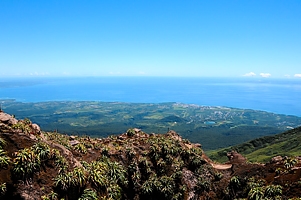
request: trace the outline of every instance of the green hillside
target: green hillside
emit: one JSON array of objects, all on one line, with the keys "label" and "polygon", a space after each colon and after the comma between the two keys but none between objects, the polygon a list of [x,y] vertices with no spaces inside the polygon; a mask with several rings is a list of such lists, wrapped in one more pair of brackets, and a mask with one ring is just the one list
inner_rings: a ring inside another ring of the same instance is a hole
[{"label": "green hillside", "polygon": [[234,108],[215,106],[202,106],[190,104],[174,103],[133,103],[111,102],[85,101],[57,101],[30,103],[19,102],[12,100],[3,100],[3,110],[14,115],[18,119],[29,118],[35,123],[39,124],[44,131],[58,131],[70,135],[88,135],[92,137],[106,137],[124,132],[130,128],[137,128],[149,133],[165,133],[170,130],[174,130],[184,138],[196,143],[201,143],[204,150],[214,150],[240,144],[247,141],[264,136],[273,135],[301,126],[301,117],[284,115],[255,110]]},{"label": "green hillside", "polygon": [[251,162],[268,162],[271,158],[279,155],[284,156],[296,156],[301,155],[301,127],[299,127],[294,129],[278,134],[271,136],[267,136],[256,139],[237,145],[227,148],[221,149],[216,151],[212,151],[208,152],[209,156],[214,160],[218,160],[218,161],[222,162],[226,161],[226,156],[225,158],[226,153],[232,149],[234,149],[243,155]]}]

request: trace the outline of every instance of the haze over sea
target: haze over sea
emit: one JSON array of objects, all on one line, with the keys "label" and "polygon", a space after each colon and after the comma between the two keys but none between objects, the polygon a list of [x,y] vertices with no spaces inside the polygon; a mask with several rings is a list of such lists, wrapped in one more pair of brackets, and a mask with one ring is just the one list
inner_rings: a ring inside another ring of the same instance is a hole
[{"label": "haze over sea", "polygon": [[25,78],[19,79],[8,78],[0,80],[0,99],[14,99],[18,101],[25,102],[60,101],[93,101],[116,102],[145,103],[152,103],[175,102],[190,104],[213,106],[223,106],[248,109],[262,110],[282,114],[301,116],[301,79],[273,79],[267,78],[263,79],[249,78],[199,78],[161,77],[88,77],[86,78]]}]

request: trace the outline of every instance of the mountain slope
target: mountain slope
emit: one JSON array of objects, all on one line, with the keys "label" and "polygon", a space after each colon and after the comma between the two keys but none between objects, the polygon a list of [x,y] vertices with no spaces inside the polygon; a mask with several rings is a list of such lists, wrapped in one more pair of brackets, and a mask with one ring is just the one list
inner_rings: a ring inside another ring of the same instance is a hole
[{"label": "mountain slope", "polygon": [[209,154],[211,158],[217,160],[221,161],[225,161],[225,156],[227,152],[233,149],[237,151],[246,157],[249,161],[254,162],[267,162],[272,158],[279,155],[284,156],[301,156],[301,127],[299,127],[294,129],[278,134],[271,136],[267,136],[255,139],[232,147],[226,148],[219,150],[210,152]]},{"label": "mountain slope", "polygon": [[277,198],[287,199],[301,196],[301,185],[299,181],[301,177],[301,160],[297,158],[280,158],[277,162],[265,165],[246,163],[244,158],[236,152],[229,153],[229,163],[225,165],[214,163],[205,155],[200,144],[195,144],[183,139],[175,131],[170,131],[165,134],[147,134],[138,129],[130,129],[125,133],[100,139],[96,138],[64,135],[56,132],[43,132],[37,124],[33,124],[29,119],[17,120],[5,113],[0,112],[0,199],[42,199],[46,200],[63,199],[71,200],[76,199],[96,199],[153,200],[168,199],[172,200],[207,199],[239,199],[246,198],[253,199],[266,198],[273,199]]}]

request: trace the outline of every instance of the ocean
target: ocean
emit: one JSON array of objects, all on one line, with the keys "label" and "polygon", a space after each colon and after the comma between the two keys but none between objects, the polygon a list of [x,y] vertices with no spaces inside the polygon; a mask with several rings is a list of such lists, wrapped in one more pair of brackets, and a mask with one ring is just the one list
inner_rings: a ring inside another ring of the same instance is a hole
[{"label": "ocean", "polygon": [[222,106],[249,109],[261,110],[281,114],[301,116],[301,79],[272,79],[268,78],[264,79],[248,78],[202,78],[158,77],[88,77],[84,78],[4,78],[0,79],[0,99],[15,99],[16,101],[27,102],[60,101],[92,101],[115,102],[150,103],[176,102],[181,103],[211,106]]}]

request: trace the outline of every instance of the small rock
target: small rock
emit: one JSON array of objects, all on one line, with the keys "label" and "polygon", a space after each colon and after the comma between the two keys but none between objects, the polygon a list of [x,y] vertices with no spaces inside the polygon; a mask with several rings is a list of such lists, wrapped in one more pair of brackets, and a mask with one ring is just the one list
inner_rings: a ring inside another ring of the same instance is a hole
[{"label": "small rock", "polygon": [[124,140],[126,138],[122,136],[120,136],[116,137],[120,140]]},{"label": "small rock", "polygon": [[193,145],[196,147],[201,148],[203,146],[201,144],[197,143]]},{"label": "small rock", "polygon": [[74,146],[80,143],[78,140],[73,140],[68,143],[73,146]]},{"label": "small rock", "polygon": [[31,135],[30,133],[29,138],[33,140],[38,140],[36,136],[32,134]]},{"label": "small rock", "polygon": [[40,127],[38,127],[40,126],[36,124],[32,124],[31,126],[33,129],[33,131],[34,129],[36,133],[40,133],[41,131]]},{"label": "small rock", "polygon": [[246,158],[242,156],[242,155],[235,151],[230,151],[232,152],[228,152],[227,155],[228,158],[230,163],[235,164],[242,163],[246,163]]},{"label": "small rock", "polygon": [[70,135],[69,140],[75,140],[76,138],[76,136],[71,136]]},{"label": "small rock", "polygon": [[277,157],[273,157],[271,160],[271,163],[279,163],[283,160],[282,156],[275,156]]},{"label": "small rock", "polygon": [[141,129],[136,128],[132,129],[136,132],[134,133],[137,133],[141,131]]}]

